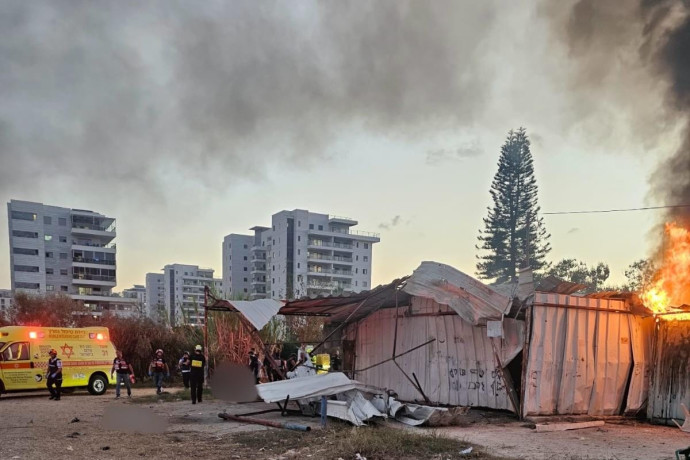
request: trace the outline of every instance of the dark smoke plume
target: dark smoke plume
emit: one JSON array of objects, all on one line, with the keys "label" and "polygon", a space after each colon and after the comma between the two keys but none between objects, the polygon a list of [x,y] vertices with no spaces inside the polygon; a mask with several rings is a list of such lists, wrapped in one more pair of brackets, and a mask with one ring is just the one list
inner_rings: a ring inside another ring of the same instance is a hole
[{"label": "dark smoke plume", "polygon": [[416,136],[430,126],[456,126],[474,118],[491,84],[476,57],[484,53],[480,46],[491,29],[496,8],[493,2],[388,0],[345,2],[293,1],[126,1],[111,2],[37,0],[1,2],[0,18],[0,192],[15,193],[30,184],[33,189],[80,181],[84,189],[118,191],[163,191],[162,183],[182,179],[200,183],[209,182],[208,175],[222,174],[225,178],[259,177],[268,165],[307,165],[326,156],[325,151],[338,133],[352,125],[384,134]]},{"label": "dark smoke plume", "polygon": [[[639,123],[635,128],[640,136],[654,142],[659,140],[658,133],[667,133],[670,126],[681,124],[682,138],[679,148],[659,164],[657,170],[651,175],[652,197],[664,205],[690,204],[690,2],[673,0],[604,1],[594,0],[579,0],[566,10],[563,2],[546,2],[541,10],[552,20],[553,31],[566,43],[576,70],[572,77],[574,86],[584,93],[604,89],[608,92],[620,92],[619,109],[624,110],[627,102],[645,97],[645,92],[663,84],[663,97],[661,111],[653,106],[646,107],[648,113],[631,113],[631,123]],[[689,211],[681,208],[668,212],[668,219],[690,224]],[[654,123],[647,123],[653,117],[657,118]]]}]

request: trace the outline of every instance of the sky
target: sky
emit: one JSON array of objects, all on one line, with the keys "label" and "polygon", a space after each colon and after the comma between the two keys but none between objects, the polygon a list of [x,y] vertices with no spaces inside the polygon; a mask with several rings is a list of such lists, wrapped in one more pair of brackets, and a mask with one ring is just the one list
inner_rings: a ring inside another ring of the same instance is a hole
[{"label": "sky", "polygon": [[[524,126],[531,139],[541,210],[547,212],[682,204],[660,190],[670,179],[659,172],[682,151],[688,118],[682,105],[672,103],[675,78],[657,60],[665,35],[648,40],[649,18],[631,6],[599,11],[592,1],[359,1],[355,2],[223,1],[124,1],[111,4],[47,1],[0,2],[0,201],[17,199],[95,211],[117,218],[118,290],[144,283],[146,272],[157,272],[169,262],[213,267],[220,278],[222,237],[270,223],[270,215],[284,209],[303,209],[358,219],[360,230],[380,232],[382,241],[374,247],[372,284],[380,284],[410,273],[424,260],[443,262],[474,275],[477,237],[491,200],[488,189],[496,171],[499,152],[509,130]],[[548,259],[576,258],[590,264],[609,263],[612,283],[622,283],[627,265],[654,252],[659,239],[658,224],[669,217],[661,211],[543,216],[553,249]],[[0,288],[10,288],[9,246],[0,244]],[[663,25],[670,30],[687,17],[687,11],[675,9]],[[7,222],[0,222],[0,241],[8,241]]]}]

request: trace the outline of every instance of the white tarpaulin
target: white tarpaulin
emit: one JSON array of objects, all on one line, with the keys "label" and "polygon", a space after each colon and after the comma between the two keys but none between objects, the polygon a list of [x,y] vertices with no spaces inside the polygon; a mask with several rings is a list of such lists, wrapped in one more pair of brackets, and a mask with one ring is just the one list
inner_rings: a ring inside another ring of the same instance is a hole
[{"label": "white tarpaulin", "polygon": [[234,300],[228,301],[235,308],[248,320],[252,323],[257,330],[261,330],[278,312],[283,305],[283,303],[279,301],[271,299],[257,299],[259,300],[247,301],[238,301]]},{"label": "white tarpaulin", "polygon": [[406,282],[403,290],[409,294],[425,298],[432,299],[439,304],[447,305],[463,319],[473,325],[485,324],[488,319],[500,320],[510,309],[512,302],[512,298],[496,291],[490,287],[450,266],[434,262],[422,262]]}]

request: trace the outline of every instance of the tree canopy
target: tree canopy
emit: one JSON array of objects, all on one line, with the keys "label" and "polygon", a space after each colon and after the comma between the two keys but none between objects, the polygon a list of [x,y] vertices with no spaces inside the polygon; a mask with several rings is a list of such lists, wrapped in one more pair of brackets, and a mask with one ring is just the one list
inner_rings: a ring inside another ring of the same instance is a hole
[{"label": "tree canopy", "polygon": [[482,252],[478,255],[477,272],[479,277],[485,279],[495,279],[498,283],[515,280],[519,269],[528,266],[537,272],[546,266],[545,258],[551,249],[543,220],[538,214],[540,210],[537,197],[538,190],[535,175],[529,139],[524,128],[520,128],[516,131],[510,131],[505,142],[501,148],[497,172],[493,180],[490,191],[494,206],[488,207],[488,216],[483,219],[484,229],[480,231],[476,248]]}]

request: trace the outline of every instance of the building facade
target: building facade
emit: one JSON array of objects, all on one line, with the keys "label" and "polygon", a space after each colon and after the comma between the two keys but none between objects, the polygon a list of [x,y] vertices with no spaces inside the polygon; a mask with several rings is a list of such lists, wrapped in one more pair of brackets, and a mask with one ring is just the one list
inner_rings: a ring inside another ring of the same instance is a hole
[{"label": "building facade", "polygon": [[50,206],[40,203],[12,200],[8,204],[8,216],[10,251],[11,292],[25,292],[37,294],[63,293],[84,304],[95,317],[101,315],[104,311],[123,312],[133,303],[131,299],[125,299],[113,295],[112,290],[116,285],[116,246],[113,241],[116,236],[115,219],[93,211]]},{"label": "building facade", "polygon": [[281,299],[362,291],[370,289],[373,245],[381,241],[379,234],[352,230],[359,223],[352,219],[310,212],[306,210],[280,211],[273,215],[270,227],[253,227],[254,235],[231,234],[225,237],[223,244],[223,269],[224,295],[229,298],[270,298]]},{"label": "building facade", "polygon": [[6,317],[7,314],[12,302],[13,296],[11,290],[4,289],[0,289],[0,317]]},{"label": "building facade", "polygon": [[203,325],[204,313],[203,309],[204,299],[204,287],[208,286],[213,289],[222,289],[222,280],[213,278],[214,270],[209,268],[201,268],[195,265],[177,264],[170,264],[163,267],[163,274],[151,273],[146,275],[146,287],[149,315],[155,319],[174,325],[188,324],[193,325]]}]

